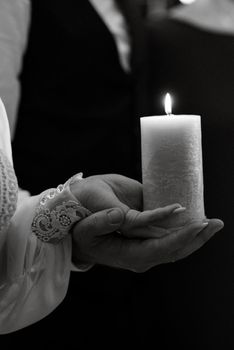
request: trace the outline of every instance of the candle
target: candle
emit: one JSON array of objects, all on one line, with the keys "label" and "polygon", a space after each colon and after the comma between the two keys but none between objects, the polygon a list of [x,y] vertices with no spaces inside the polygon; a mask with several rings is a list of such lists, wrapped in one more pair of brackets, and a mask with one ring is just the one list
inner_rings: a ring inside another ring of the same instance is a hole
[{"label": "candle", "polygon": [[193,220],[201,220],[205,218],[203,192],[202,148],[201,143],[201,118],[197,115],[175,115],[171,114],[171,99],[168,93],[165,100],[165,107],[166,115],[145,117],[141,118],[142,159],[143,192],[144,206],[144,210],[152,209],[165,206],[174,203],[179,203],[186,208],[186,211],[180,213],[162,223],[164,227],[171,227],[180,226]]}]

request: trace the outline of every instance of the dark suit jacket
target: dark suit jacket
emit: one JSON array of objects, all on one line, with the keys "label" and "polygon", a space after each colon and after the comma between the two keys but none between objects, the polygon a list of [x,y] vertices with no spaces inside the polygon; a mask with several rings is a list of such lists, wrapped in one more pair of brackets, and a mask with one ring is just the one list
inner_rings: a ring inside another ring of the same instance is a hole
[{"label": "dark suit jacket", "polygon": [[[16,134],[13,146],[15,166],[21,186],[35,193],[64,181],[76,172],[83,171],[86,176],[103,173],[119,173],[140,179],[139,118],[143,112],[140,105],[139,90],[145,51],[140,49],[143,41],[142,36],[140,11],[137,2],[118,0],[123,11],[128,12],[127,21],[129,22],[133,45],[132,62],[132,72],[128,75],[121,67],[114,39],[104,23],[87,0],[67,0],[66,4],[61,0],[32,0],[32,18],[28,46],[20,79],[22,88],[22,93]],[[130,3],[130,7],[126,9],[126,3]]]}]

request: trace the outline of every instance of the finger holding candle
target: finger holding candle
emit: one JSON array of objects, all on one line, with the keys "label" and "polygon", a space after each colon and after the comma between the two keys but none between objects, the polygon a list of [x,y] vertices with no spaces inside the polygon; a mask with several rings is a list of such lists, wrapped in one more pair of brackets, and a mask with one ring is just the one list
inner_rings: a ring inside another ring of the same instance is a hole
[{"label": "finger holding candle", "polygon": [[171,233],[169,230],[159,226],[153,226],[147,225],[149,226],[141,227],[143,226],[138,227],[130,228],[127,230],[126,231],[121,229],[120,232],[125,238],[134,239],[139,239],[139,241],[141,241],[149,239],[159,239]]},{"label": "finger holding candle", "polygon": [[158,208],[153,210],[148,210],[141,212],[134,210],[130,209],[127,215],[128,222],[138,226],[144,226],[156,224],[162,220],[173,214],[176,214],[184,211],[187,209],[178,204],[172,204],[166,206],[162,208]]},{"label": "finger holding candle", "polygon": [[124,224],[121,228],[121,232],[125,237],[146,239],[147,238],[159,238],[164,236],[170,233],[170,231],[165,229],[160,225],[161,221],[166,219],[174,214],[177,214],[187,209],[182,207],[181,208],[180,204],[173,204],[167,206],[163,208],[158,208],[154,210],[150,210],[142,212],[130,209],[126,215]]}]

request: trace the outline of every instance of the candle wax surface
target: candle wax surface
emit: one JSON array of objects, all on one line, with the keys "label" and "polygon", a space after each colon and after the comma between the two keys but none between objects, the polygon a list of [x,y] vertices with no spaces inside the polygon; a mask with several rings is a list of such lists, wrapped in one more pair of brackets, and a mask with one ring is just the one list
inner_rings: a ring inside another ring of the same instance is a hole
[{"label": "candle wax surface", "polygon": [[205,218],[204,210],[203,187],[202,153],[201,140],[201,121],[200,116],[192,115],[167,115],[159,116],[145,117],[141,118],[142,160],[143,191],[144,205],[144,210],[152,209],[165,206],[174,203],[179,203],[186,208],[185,213],[175,214],[172,219],[165,221],[165,226],[169,227],[180,226],[193,220],[201,220]]}]

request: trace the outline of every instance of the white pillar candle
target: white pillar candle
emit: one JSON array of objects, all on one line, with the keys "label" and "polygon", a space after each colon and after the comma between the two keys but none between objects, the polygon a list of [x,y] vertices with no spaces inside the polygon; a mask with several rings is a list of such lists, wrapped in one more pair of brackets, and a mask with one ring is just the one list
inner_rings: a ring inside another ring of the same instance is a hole
[{"label": "white pillar candle", "polygon": [[165,109],[168,115],[145,117],[141,118],[142,158],[143,191],[144,205],[144,210],[152,209],[165,206],[174,203],[179,203],[186,208],[186,211],[173,216],[170,220],[165,221],[164,226],[171,227],[184,225],[184,224],[193,220],[201,220],[205,218],[203,192],[202,148],[201,143],[201,118],[197,115],[171,115],[170,97],[167,96]]}]

